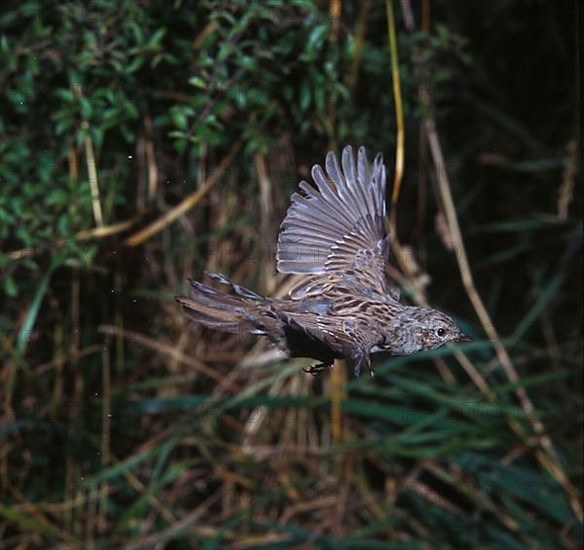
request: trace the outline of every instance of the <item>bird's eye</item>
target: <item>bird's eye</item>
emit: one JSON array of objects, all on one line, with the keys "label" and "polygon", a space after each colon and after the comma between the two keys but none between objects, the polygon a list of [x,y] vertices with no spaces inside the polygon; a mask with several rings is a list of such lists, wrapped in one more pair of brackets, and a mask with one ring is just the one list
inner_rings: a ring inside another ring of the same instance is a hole
[{"label": "bird's eye", "polygon": [[436,332],[436,333],[439,337],[443,337],[446,333],[446,330],[443,328],[438,328]]}]

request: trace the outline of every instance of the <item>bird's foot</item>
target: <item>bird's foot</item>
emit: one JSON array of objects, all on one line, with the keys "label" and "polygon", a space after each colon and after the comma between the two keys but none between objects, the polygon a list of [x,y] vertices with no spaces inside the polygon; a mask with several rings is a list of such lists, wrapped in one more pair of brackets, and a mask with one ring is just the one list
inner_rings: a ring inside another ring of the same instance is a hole
[{"label": "bird's foot", "polygon": [[359,378],[361,371],[362,367],[365,366],[368,368],[371,379],[374,377],[374,372],[372,368],[369,355],[363,352],[357,354],[353,357],[354,363],[354,376]]},{"label": "bird's foot", "polygon": [[[355,377],[359,377],[361,372],[361,365],[357,364],[354,368],[354,375]],[[368,368],[370,376],[373,379],[375,377],[375,373],[373,369],[369,363]]]},{"label": "bird's foot", "polygon": [[320,363],[318,364],[312,365],[308,367],[303,367],[303,371],[310,374],[315,377],[322,375],[326,371],[332,370],[334,363]]}]

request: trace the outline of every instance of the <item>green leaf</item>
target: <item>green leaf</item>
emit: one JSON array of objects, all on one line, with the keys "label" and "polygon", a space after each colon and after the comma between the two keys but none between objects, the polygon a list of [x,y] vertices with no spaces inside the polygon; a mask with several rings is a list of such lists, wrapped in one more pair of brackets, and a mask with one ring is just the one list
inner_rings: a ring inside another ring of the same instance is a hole
[{"label": "green leaf", "polygon": [[197,88],[204,89],[208,86],[207,85],[205,81],[201,77],[197,76],[192,76],[188,81],[189,84]]}]

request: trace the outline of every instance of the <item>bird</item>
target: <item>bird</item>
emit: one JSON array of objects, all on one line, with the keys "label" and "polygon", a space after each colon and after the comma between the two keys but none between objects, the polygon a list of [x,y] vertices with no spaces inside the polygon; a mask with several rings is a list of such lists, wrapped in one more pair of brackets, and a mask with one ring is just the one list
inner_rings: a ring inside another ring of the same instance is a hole
[{"label": "bird", "polygon": [[386,234],[386,170],[381,152],[375,157],[371,173],[364,146],[359,147],[356,158],[350,145],[344,148],[339,162],[331,150],[326,156],[324,169],[316,163],[311,170],[313,185],[304,180],[300,182],[281,226],[276,248],[276,268],[278,272],[303,276],[284,298],[277,299],[264,296],[233,282],[220,273],[205,272],[210,279],[231,290],[227,292],[191,279],[191,296],[176,296],[176,300],[190,320],[219,331],[265,336],[288,358],[299,357],[311,358],[319,362],[303,370],[315,376],[333,368],[335,359],[347,359],[352,365],[357,378],[365,367],[372,377],[371,355],[380,352],[396,355],[408,355],[437,348],[449,343],[465,342],[470,340],[449,315],[437,309],[401,303],[399,290],[388,279],[385,268],[389,257],[391,236]]}]

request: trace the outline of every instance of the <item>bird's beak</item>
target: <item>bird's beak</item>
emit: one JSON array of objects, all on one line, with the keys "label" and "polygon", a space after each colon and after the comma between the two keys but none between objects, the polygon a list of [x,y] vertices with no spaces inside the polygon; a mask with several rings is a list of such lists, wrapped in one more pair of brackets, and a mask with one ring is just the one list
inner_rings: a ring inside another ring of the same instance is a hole
[{"label": "bird's beak", "polygon": [[473,338],[472,338],[461,332],[454,341],[458,343],[471,342],[473,341]]}]

